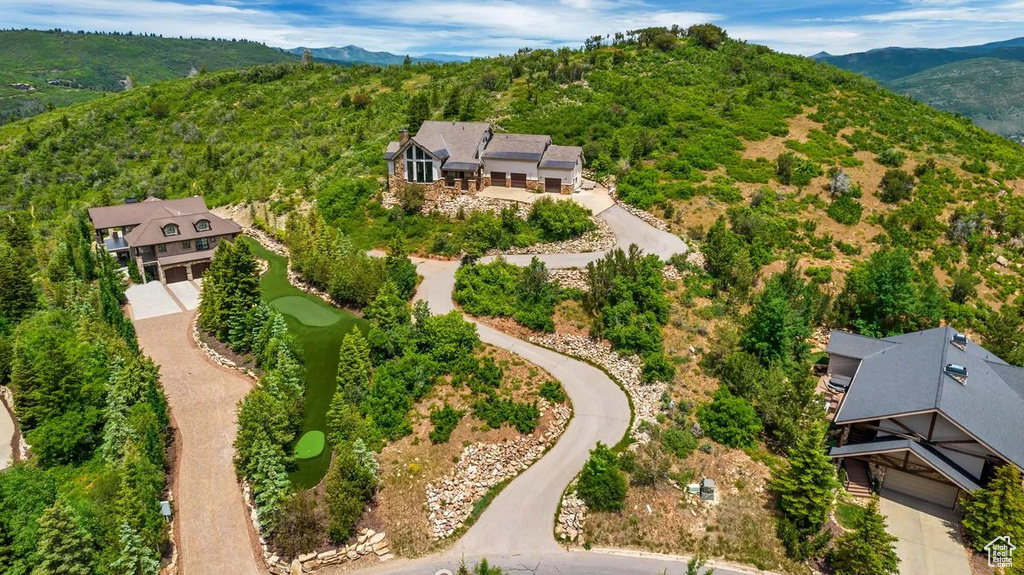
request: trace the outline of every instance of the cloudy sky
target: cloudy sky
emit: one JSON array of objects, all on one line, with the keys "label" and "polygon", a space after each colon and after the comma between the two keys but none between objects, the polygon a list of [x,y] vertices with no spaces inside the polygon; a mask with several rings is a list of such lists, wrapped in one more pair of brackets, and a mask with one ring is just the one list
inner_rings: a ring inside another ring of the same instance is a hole
[{"label": "cloudy sky", "polygon": [[368,49],[415,54],[437,52],[479,55],[514,52],[519,47],[579,46],[585,37],[646,26],[713,22],[726,28],[732,36],[792,53],[811,54],[824,50],[837,54],[895,45],[933,47],[976,44],[1024,35],[1024,0],[771,0],[664,1],[644,0],[444,0],[391,0],[387,2],[336,0],[67,0],[0,0],[0,27],[145,32],[173,36],[245,38],[283,47],[355,44]]}]

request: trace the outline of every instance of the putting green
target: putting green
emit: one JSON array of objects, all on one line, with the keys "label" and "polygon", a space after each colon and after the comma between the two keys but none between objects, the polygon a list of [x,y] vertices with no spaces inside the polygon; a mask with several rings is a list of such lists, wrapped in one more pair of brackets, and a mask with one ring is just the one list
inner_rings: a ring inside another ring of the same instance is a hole
[{"label": "putting green", "polygon": [[315,327],[326,327],[336,323],[342,318],[340,314],[329,308],[319,305],[303,296],[283,296],[270,302],[270,305],[285,314],[293,317],[304,325]]},{"label": "putting green", "polygon": [[295,456],[299,459],[309,459],[318,456],[323,452],[325,445],[325,436],[322,431],[314,430],[306,433],[301,437],[296,446],[295,451]]}]

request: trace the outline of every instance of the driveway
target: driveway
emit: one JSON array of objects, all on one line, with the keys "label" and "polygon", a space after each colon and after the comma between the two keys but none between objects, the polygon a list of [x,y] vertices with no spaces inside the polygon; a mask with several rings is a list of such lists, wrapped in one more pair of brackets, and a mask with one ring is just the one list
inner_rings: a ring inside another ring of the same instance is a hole
[{"label": "driveway", "polygon": [[13,418],[6,405],[0,402],[0,470],[4,469],[10,465],[13,459],[13,445],[15,430],[15,426]]},{"label": "driveway", "polygon": [[879,501],[880,510],[887,518],[888,532],[897,537],[896,550],[901,560],[900,575],[929,575],[939,573],[946,575],[972,575],[967,554],[959,534],[959,516],[951,510],[902,494],[890,491],[883,491]]},{"label": "driveway", "polygon": [[197,310],[199,303],[199,293],[198,284],[191,282],[177,282],[165,285],[158,281],[152,281],[144,284],[134,284],[125,290],[125,294],[131,307],[131,316],[133,320],[140,320],[188,311]]},{"label": "driveway", "polygon": [[191,337],[192,312],[181,312],[134,321],[140,346],[160,367],[162,382],[179,432],[175,506],[177,535],[183,575],[255,575],[266,571],[259,569],[250,539],[247,513],[233,467],[236,404],[251,388],[252,382],[237,372],[215,366],[195,345]]},{"label": "driveway", "polygon": [[539,199],[545,197],[557,200],[568,200],[573,201],[589,210],[596,216],[616,204],[610,196],[609,191],[600,185],[590,189],[582,189],[570,194],[561,194],[541,192],[533,192],[518,188],[508,188],[496,186],[484,187],[476,196],[490,198],[503,199],[532,204]]}]

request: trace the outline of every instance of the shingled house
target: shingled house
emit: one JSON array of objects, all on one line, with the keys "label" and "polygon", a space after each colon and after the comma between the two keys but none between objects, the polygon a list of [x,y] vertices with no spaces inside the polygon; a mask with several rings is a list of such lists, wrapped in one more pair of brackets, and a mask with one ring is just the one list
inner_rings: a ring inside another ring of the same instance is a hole
[{"label": "shingled house", "polygon": [[240,225],[210,213],[200,196],[172,200],[148,199],[142,202],[129,202],[122,205],[92,208],[88,210],[96,235],[97,243],[115,256],[122,265],[136,265],[142,276],[157,279],[164,283],[185,281],[200,277],[210,265],[214,250],[220,241],[233,240],[241,231]]},{"label": "shingled house", "polygon": [[428,121],[423,123],[416,135],[412,137],[403,129],[399,139],[388,144],[384,157],[388,165],[389,185],[392,191],[400,190],[410,183],[425,186],[427,198],[435,198],[446,190],[471,194],[490,186],[528,189],[534,191],[570,194],[582,185],[583,152],[581,147],[554,145],[550,136],[494,133],[491,124],[483,122],[462,122]]},{"label": "shingled house", "polygon": [[841,428],[840,442],[829,454],[847,465],[865,465],[884,490],[893,491],[952,508],[962,491],[973,492],[988,483],[998,465],[1024,466],[1024,369],[1010,365],[948,326],[878,339],[833,330],[828,344],[830,387],[845,390],[833,423]]}]

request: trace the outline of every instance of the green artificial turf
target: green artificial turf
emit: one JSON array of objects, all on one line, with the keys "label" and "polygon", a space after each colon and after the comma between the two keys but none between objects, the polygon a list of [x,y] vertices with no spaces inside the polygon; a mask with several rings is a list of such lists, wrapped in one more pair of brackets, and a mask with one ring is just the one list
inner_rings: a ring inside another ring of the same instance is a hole
[{"label": "green artificial turf", "polygon": [[314,430],[305,433],[296,444],[295,453],[296,458],[300,460],[309,459],[318,456],[323,452],[325,444],[325,436],[323,432],[318,430]]},{"label": "green artificial turf", "polygon": [[[325,431],[327,410],[336,388],[336,374],[341,340],[355,326],[365,334],[368,329],[367,321],[298,289],[288,283],[286,258],[270,252],[249,238],[242,238],[256,256],[269,261],[269,270],[261,277],[260,286],[263,299],[279,309],[278,301],[305,300],[303,304],[287,303],[288,310],[282,310],[291,332],[299,341],[302,347],[306,372],[304,419],[300,437],[311,431]],[[330,460],[330,450],[326,449],[316,457],[297,460],[298,468],[289,477],[296,488],[309,488],[317,485],[327,472]],[[332,317],[336,319],[324,325],[311,325],[303,322],[315,317],[322,324]]]},{"label": "green artificial turf", "polygon": [[840,501],[837,503],[835,515],[840,525],[847,529],[852,529],[855,521],[860,516],[864,514],[865,510],[864,508],[854,503]]},{"label": "green artificial turf", "polygon": [[341,316],[333,310],[326,309],[321,306],[315,304],[305,297],[297,296],[285,296],[273,300],[270,305],[284,314],[294,318],[306,326],[317,327],[326,327],[332,325],[340,320]]}]

